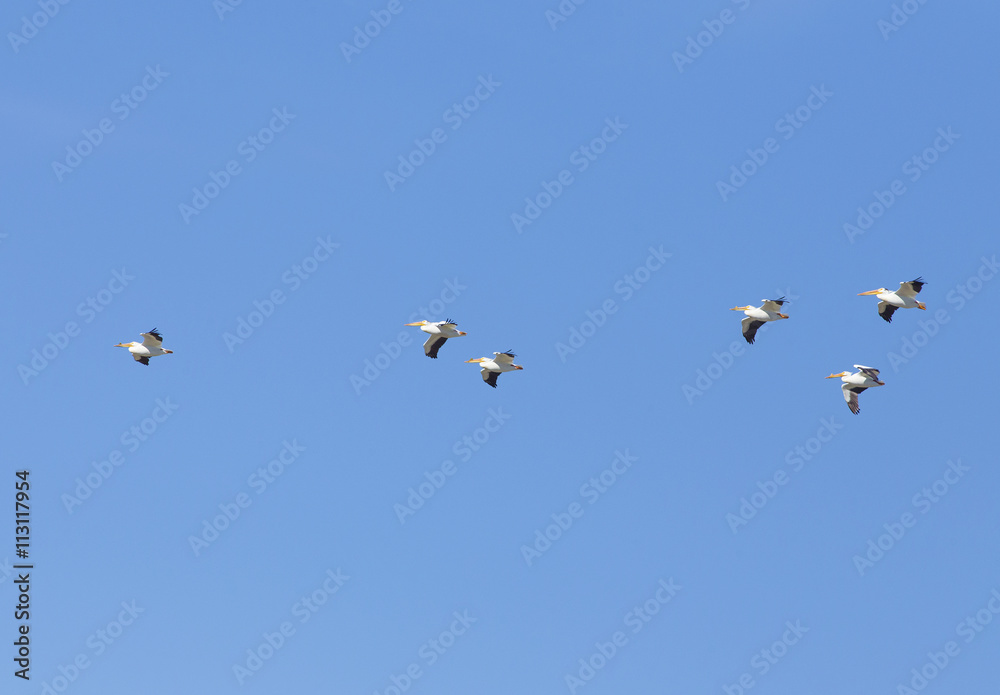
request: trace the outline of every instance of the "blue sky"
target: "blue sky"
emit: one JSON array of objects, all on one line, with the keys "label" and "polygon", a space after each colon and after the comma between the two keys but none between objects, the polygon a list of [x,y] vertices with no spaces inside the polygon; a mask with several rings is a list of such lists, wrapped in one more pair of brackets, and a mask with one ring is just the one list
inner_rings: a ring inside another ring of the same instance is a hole
[{"label": "blue sky", "polygon": [[[415,2],[133,4],[17,1],[5,10],[0,109],[5,128],[0,260],[8,338],[0,347],[6,382],[4,488],[12,499],[18,470],[31,470],[30,620],[18,620],[13,524],[0,549],[6,680],[11,692],[480,693],[810,693],[995,692],[1000,605],[996,519],[997,259],[996,5],[868,2],[517,3],[437,7]],[[888,325],[864,291],[923,276],[926,311],[900,311]],[[886,386],[863,394],[860,415],[851,415],[831,374],[859,363],[881,368]],[[745,345],[734,307],[781,295],[790,316]],[[467,333],[427,360],[412,321],[450,317]],[[143,368],[114,346],[156,326],[173,352]],[[510,348],[524,367],[488,389],[467,359]],[[30,624],[30,683],[14,677],[12,640],[20,625]]]}]

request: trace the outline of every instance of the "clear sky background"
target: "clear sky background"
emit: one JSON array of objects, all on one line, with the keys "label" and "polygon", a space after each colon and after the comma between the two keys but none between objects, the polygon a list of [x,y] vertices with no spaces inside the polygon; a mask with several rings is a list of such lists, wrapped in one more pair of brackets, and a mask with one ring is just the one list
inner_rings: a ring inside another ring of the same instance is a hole
[{"label": "clear sky background", "polygon": [[[4,126],[0,275],[4,297],[4,460],[0,494],[9,518],[0,542],[3,692],[135,693],[700,693],[896,693],[927,675],[926,693],[988,693],[1000,687],[997,498],[997,299],[997,5],[988,2],[905,4],[914,13],[896,28],[892,2],[586,2],[554,20],[559,3],[318,2],[217,4],[50,3],[16,0],[4,11],[0,113]],[[27,468],[31,484],[31,682],[14,678],[14,523],[15,471]],[[901,310],[888,325],[860,292],[924,276],[927,311]],[[848,412],[838,381],[822,378],[858,363],[881,368],[886,386],[862,394],[860,416]],[[790,316],[744,344],[735,307],[780,295]],[[450,317],[467,333],[427,360],[412,320]],[[488,389],[467,359],[510,348],[524,367]],[[141,367],[116,345],[156,326],[173,352]],[[389,21],[363,48],[344,51],[374,14]],[[417,510],[409,499],[440,484]]]}]

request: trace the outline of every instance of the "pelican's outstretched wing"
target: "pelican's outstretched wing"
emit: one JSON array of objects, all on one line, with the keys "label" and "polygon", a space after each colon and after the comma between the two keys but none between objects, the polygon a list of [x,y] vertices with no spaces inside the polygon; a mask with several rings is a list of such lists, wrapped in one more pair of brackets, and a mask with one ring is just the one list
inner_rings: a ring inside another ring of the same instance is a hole
[{"label": "pelican's outstretched wing", "polygon": [[923,281],[920,276],[916,279],[911,281],[900,283],[900,289],[895,293],[902,297],[908,296],[909,297],[913,297],[921,291],[923,285],[928,284]]},{"label": "pelican's outstretched wing", "polygon": [[440,349],[448,339],[439,335],[431,335],[423,345],[425,353],[428,357],[436,359],[438,354],[439,349]]},{"label": "pelican's outstretched wing", "polygon": [[845,399],[851,412],[857,415],[860,411],[858,399],[858,395],[869,387],[856,386],[848,384],[844,384],[842,387]]},{"label": "pelican's outstretched wing", "polygon": [[143,337],[143,345],[149,348],[160,348],[162,344],[162,336],[158,333],[156,328],[155,328],[146,333],[140,333]]},{"label": "pelican's outstretched wing", "polygon": [[758,330],[765,322],[760,320],[747,317],[742,320],[742,333],[748,344],[753,344],[755,341],[755,336]]},{"label": "pelican's outstretched wing", "polygon": [[776,313],[780,312],[781,306],[786,302],[785,297],[780,297],[780,298],[771,300],[767,299],[763,300],[763,304],[760,308],[766,311]]}]

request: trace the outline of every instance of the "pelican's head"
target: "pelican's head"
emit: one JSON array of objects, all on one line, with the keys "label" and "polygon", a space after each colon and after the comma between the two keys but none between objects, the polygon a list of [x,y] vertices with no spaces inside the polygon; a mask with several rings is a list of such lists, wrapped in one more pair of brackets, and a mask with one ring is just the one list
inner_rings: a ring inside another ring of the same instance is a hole
[{"label": "pelican's head", "polygon": [[481,363],[488,360],[488,358],[482,357],[478,358],[474,358],[466,361],[466,363]]},{"label": "pelican's head", "polygon": [[137,345],[140,343],[134,342],[130,342],[128,343],[120,343],[115,345],[115,347],[124,347],[129,348]]},{"label": "pelican's head", "polygon": [[838,378],[846,376],[850,373],[846,371],[842,371],[842,372],[834,374],[832,374],[824,378]]},{"label": "pelican's head", "polygon": [[883,287],[873,290],[860,293],[856,296],[876,295],[887,292],[887,289]]},{"label": "pelican's head", "polygon": [[753,306],[749,305],[745,306],[739,306],[731,308],[730,310],[739,311],[744,311],[749,310],[754,308]]},{"label": "pelican's head", "polygon": [[423,326],[428,324],[429,322],[425,320],[420,320],[422,321],[405,324],[405,326]]}]

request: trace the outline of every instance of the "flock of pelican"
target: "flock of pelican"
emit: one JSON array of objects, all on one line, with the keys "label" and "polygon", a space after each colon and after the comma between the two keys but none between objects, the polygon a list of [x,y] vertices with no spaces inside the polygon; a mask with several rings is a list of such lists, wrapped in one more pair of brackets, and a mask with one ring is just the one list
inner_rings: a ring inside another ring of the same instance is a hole
[{"label": "flock of pelican", "polygon": [[[465,336],[466,332],[457,330],[457,324],[450,319],[433,323],[425,320],[404,325],[418,327],[430,336],[423,345],[424,351],[428,357],[436,359],[440,349],[448,339]],[[512,362],[516,356],[512,351],[494,352],[492,357],[483,357],[470,359],[465,362],[480,364],[482,377],[485,383],[494,388],[501,373],[523,369],[522,365],[517,365]],[[135,361],[148,366],[150,357],[172,354],[172,350],[162,348],[162,335],[154,328],[148,332],[139,334],[144,338],[142,342],[119,343],[114,347],[124,347],[128,349]]]},{"label": "flock of pelican", "polygon": [[[424,351],[428,357],[436,359],[440,349],[448,339],[467,335],[466,332],[457,330],[457,324],[450,319],[443,321],[431,322],[424,320],[404,325],[418,327],[422,331],[430,335],[423,345]],[[478,363],[481,367],[481,374],[485,383],[496,389],[497,379],[501,373],[523,369],[522,365],[516,365],[512,362],[516,356],[511,350],[504,352],[494,352],[492,358],[484,357],[470,359],[465,363]]]},{"label": "flock of pelican", "polygon": [[[897,309],[917,308],[923,310],[927,307],[915,297],[926,283],[919,277],[914,280],[900,283],[899,290],[890,291],[883,287],[861,293],[857,296],[875,295],[879,300],[877,313],[887,322],[891,322],[893,314]],[[742,321],[742,334],[748,344],[754,344],[758,329],[765,323],[790,318],[780,310],[786,301],[784,296],[777,299],[765,299],[760,307],[746,306],[732,307],[732,311],[742,311],[746,317]],[[854,373],[843,371],[824,378],[840,378],[845,399],[852,413],[859,413],[858,397],[865,389],[885,385],[878,377],[880,370],[862,365],[853,365],[858,371]],[[457,330],[457,324],[450,319],[432,322],[426,320],[405,324],[417,328],[430,335],[422,346],[427,357],[437,359],[439,351],[448,339],[465,336],[466,332]],[[473,358],[465,362],[480,364],[483,381],[495,389],[500,373],[524,369],[521,365],[514,364],[515,354],[509,350],[504,352],[494,352],[492,357]],[[155,328],[142,334],[143,342],[120,343],[115,346],[127,348],[134,360],[148,366],[150,357],[171,354],[172,350],[162,348],[162,336]]]},{"label": "flock of pelican", "polygon": [[[893,292],[883,287],[857,294],[860,296],[874,295],[879,299],[878,310],[879,316],[887,322],[891,322],[893,314],[897,309],[917,308],[923,310],[927,307],[915,297],[926,283],[920,278],[900,283],[900,288]],[[864,390],[878,386],[884,386],[884,382],[878,379],[879,369],[855,364],[856,373],[844,371],[824,378],[841,378],[843,394],[848,406],[852,413],[856,414],[860,412],[858,397]],[[786,299],[782,297],[777,299],[763,300],[761,307],[741,306],[732,308],[733,311],[742,311],[746,316],[742,321],[742,333],[748,344],[754,344],[757,330],[765,323],[782,319],[789,319],[788,315],[781,313],[781,308]]]}]

